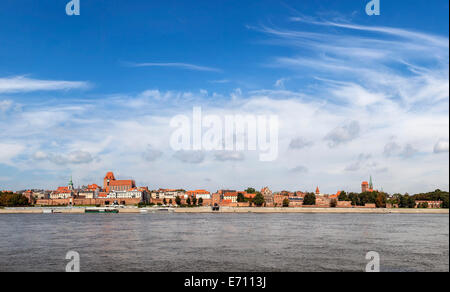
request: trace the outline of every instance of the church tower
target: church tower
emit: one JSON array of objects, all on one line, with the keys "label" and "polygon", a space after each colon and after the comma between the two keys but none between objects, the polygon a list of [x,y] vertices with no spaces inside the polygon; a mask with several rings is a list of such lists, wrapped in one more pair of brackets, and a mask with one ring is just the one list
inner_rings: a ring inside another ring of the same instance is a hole
[{"label": "church tower", "polygon": [[74,190],[73,182],[72,179],[72,175],[71,175],[68,185],[68,189],[72,191],[73,190]]},{"label": "church tower", "polygon": [[373,187],[372,176],[370,176],[369,186],[369,190],[373,190]]}]

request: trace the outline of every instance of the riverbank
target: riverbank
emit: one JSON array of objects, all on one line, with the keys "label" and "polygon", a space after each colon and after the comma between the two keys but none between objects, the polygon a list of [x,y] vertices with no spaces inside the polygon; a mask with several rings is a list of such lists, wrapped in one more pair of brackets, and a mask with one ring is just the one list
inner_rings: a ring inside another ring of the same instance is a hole
[{"label": "riverbank", "polygon": [[[210,207],[182,208],[116,208],[120,213],[125,214],[160,213],[164,212],[175,213],[256,213],[260,214],[267,213],[325,213],[344,214],[348,213],[361,214],[449,214],[449,209],[388,209],[366,208],[281,208],[268,207],[262,208],[238,207],[221,207],[219,211],[212,211]],[[49,207],[43,208],[37,207],[32,207],[28,208],[8,208],[0,209],[0,214],[46,214],[50,213],[67,214],[84,214],[86,209],[87,208],[82,207],[67,208]]]},{"label": "riverbank", "polygon": [[367,213],[380,214],[449,214],[449,209],[396,209],[362,208],[309,208],[305,207],[301,208],[280,208],[270,207],[260,208],[238,207],[221,207],[220,211],[214,212],[209,208],[205,207],[201,207],[197,208],[178,208],[173,212],[180,213],[348,213],[367,214]]}]

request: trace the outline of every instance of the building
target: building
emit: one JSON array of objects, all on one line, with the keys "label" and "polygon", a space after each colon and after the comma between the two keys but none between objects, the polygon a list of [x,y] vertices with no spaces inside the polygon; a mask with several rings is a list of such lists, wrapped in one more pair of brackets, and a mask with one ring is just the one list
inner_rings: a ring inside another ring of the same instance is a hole
[{"label": "building", "polygon": [[238,194],[235,190],[234,192],[225,192],[223,195],[223,201],[226,201],[232,203],[237,203]]},{"label": "building", "polygon": [[321,195],[318,185],[316,188],[315,195],[317,196],[321,196],[322,194]]},{"label": "building", "polygon": [[68,187],[58,187],[57,190],[53,191],[50,195],[50,199],[67,199],[72,197],[73,195],[73,191]]},{"label": "building", "polygon": [[207,200],[211,199],[211,193],[205,190],[195,190],[193,191],[188,191],[185,193],[189,196],[188,197],[194,198],[194,197],[198,199],[202,198],[203,200]]},{"label": "building", "polygon": [[112,199],[142,199],[140,200],[144,201],[144,195],[143,191],[137,188],[133,188],[125,191],[120,191],[112,190],[112,191],[108,193],[107,198]]},{"label": "building", "polygon": [[30,190],[28,190],[24,192],[21,194],[27,198],[29,203],[32,204],[34,204],[35,201],[34,192]]},{"label": "building", "polygon": [[33,191],[33,195],[36,201],[37,200],[44,199],[49,199],[50,197],[50,193],[52,192],[48,191],[44,191],[41,190],[37,191]]},{"label": "building", "polygon": [[133,180],[116,180],[114,176],[113,172],[108,172],[105,177],[104,180],[103,189],[108,193],[112,191],[126,191],[128,190],[136,187],[135,181]]},{"label": "building", "polygon": [[238,192],[238,194],[242,194],[244,197],[244,198],[249,200],[254,198],[256,195],[256,193],[248,193],[245,191],[241,191],[243,192]]},{"label": "building", "polygon": [[185,191],[184,190],[166,189],[159,189],[159,190],[151,192],[151,198],[155,200],[159,200],[159,199],[163,200],[164,199],[169,200],[173,200],[173,201],[178,197],[181,199],[187,199],[187,196]]},{"label": "building", "polygon": [[213,206],[216,205],[220,205],[221,201],[221,194],[217,192],[217,193],[212,194],[212,198],[211,203]]},{"label": "building", "polygon": [[370,175],[370,182],[364,181],[362,182],[361,187],[361,191],[362,193],[367,192],[373,192],[374,188],[373,187],[372,177]]},{"label": "building", "polygon": [[274,202],[274,196],[272,192],[268,187],[263,187],[265,188],[261,189],[261,193],[263,196],[264,197],[266,206],[273,206]]},{"label": "building", "polygon": [[443,201],[429,201],[421,200],[417,200],[415,201],[416,205],[415,208],[418,208],[424,205],[424,203],[427,207],[428,208],[434,208],[432,209],[441,208],[442,206]]},{"label": "building", "polygon": [[94,184],[91,185],[85,186],[83,186],[78,192],[77,197],[81,198],[92,199],[98,198],[100,193],[101,189],[98,185]]}]

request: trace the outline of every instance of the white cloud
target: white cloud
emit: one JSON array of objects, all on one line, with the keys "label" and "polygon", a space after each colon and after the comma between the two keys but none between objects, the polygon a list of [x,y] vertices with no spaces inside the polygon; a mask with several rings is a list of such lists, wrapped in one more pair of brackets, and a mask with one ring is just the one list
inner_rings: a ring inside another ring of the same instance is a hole
[{"label": "white cloud", "polygon": [[241,152],[229,151],[219,151],[215,153],[215,159],[218,161],[223,161],[221,162],[228,161],[241,161],[245,159],[245,155]]},{"label": "white cloud", "polygon": [[449,142],[447,141],[440,141],[436,143],[434,147],[434,153],[438,154],[439,153],[448,153],[449,151]]},{"label": "white cloud", "polygon": [[360,130],[360,126],[358,122],[356,121],[352,121],[344,125],[335,128],[325,136],[325,140],[331,141],[329,143],[330,148],[331,147],[335,147],[341,144],[349,142],[353,140],[359,136]]},{"label": "white cloud", "polygon": [[83,151],[77,151],[71,152],[67,154],[61,154],[47,153],[42,151],[38,151],[34,153],[33,158],[36,160],[47,160],[53,163],[58,165],[77,164],[87,164],[93,161],[93,158],[89,152]]},{"label": "white cloud", "polygon": [[25,147],[22,145],[18,143],[0,143],[0,163],[11,164],[12,164],[12,159],[16,157],[24,151]]},{"label": "white cloud", "polygon": [[298,173],[306,173],[308,172],[308,168],[302,165],[298,165],[300,166],[297,166],[292,169],[291,168],[291,172]]},{"label": "white cloud", "polygon": [[12,107],[13,103],[11,100],[1,100],[0,103],[0,112],[4,112],[3,113],[10,109]]},{"label": "white cloud", "polygon": [[148,146],[148,147],[144,154],[143,155],[144,159],[150,162],[152,162],[160,158],[163,154],[163,152],[156,149],[154,149],[150,146]]},{"label": "white cloud", "polygon": [[[81,183],[92,183],[92,178],[98,178],[97,184],[107,170],[136,178],[138,184],[160,187],[206,188],[213,192],[218,188],[238,188],[270,186],[274,190],[314,190],[318,183],[324,192],[334,193],[339,189],[358,191],[362,180],[374,173],[375,187],[390,192],[419,192],[437,188],[448,189],[449,162],[431,151],[448,153],[448,144],[435,142],[448,140],[449,125],[448,106],[448,55],[438,39],[431,46],[418,39],[392,36],[389,41],[371,36],[348,35],[346,27],[327,34],[314,32],[273,30],[264,32],[292,50],[300,49],[297,54],[272,57],[273,64],[294,73],[306,70],[305,79],[311,77],[312,86],[299,90],[290,90],[291,81],[277,90],[262,88],[252,91],[237,89],[229,93],[149,90],[136,95],[117,95],[113,97],[101,97],[87,101],[60,100],[49,106],[26,101],[22,110],[14,114],[13,122],[0,121],[0,137],[3,143],[17,147],[1,148],[0,162],[12,165],[23,171],[41,171],[58,176],[64,170]],[[172,129],[168,126],[170,118],[178,114],[191,115],[193,105],[200,105],[204,114],[230,115],[251,113],[280,116],[279,159],[266,165],[259,161],[256,153],[245,152],[245,160],[236,159],[244,155],[230,154],[233,162],[224,166],[222,155],[217,159],[216,153],[184,151],[162,156],[159,152],[170,153],[169,140]],[[80,150],[90,153],[92,159],[87,166],[69,161],[88,161],[84,155],[68,155]],[[289,149],[302,149],[302,151],[286,151]]]},{"label": "white cloud", "polygon": [[172,62],[163,63],[153,62],[148,62],[144,63],[128,63],[126,64],[132,67],[168,67],[184,69],[196,71],[220,72],[221,72],[221,70],[216,68],[186,63]]},{"label": "white cloud", "polygon": [[32,79],[27,77],[21,76],[15,76],[13,77],[0,78],[0,93],[16,93],[21,92],[44,91],[66,90],[73,89],[86,89],[90,87],[89,82],[79,81],[66,81],[46,80]]},{"label": "white cloud", "polygon": [[198,164],[203,162],[205,158],[205,153],[200,151],[185,151],[181,150],[183,151],[178,151],[172,156],[175,158],[180,161],[184,163],[194,164]]},{"label": "white cloud", "polygon": [[313,142],[301,137],[296,138],[292,139],[289,145],[290,150],[291,149],[295,149],[296,150],[306,148],[311,146],[314,144]]},{"label": "white cloud", "polygon": [[415,155],[418,151],[418,150],[414,148],[411,144],[406,144],[404,148],[400,154],[401,157],[405,158],[409,158]]}]

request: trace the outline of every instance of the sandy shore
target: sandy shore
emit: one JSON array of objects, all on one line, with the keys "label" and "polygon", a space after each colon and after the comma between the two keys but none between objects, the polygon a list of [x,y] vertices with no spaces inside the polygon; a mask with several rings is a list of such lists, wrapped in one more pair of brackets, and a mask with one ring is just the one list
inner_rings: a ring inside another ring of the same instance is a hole
[{"label": "sandy shore", "polygon": [[[260,213],[258,214],[267,213],[338,213],[379,214],[449,214],[449,209],[387,209],[365,208],[263,208],[233,207],[223,207],[218,211],[213,212],[210,207],[198,207],[196,208],[166,208],[162,209],[154,208],[145,208],[141,209],[135,208],[119,208],[119,213],[131,214],[171,212],[178,213]],[[81,214],[85,213],[85,208],[6,208],[4,209],[0,209],[0,214],[37,214],[50,213],[73,214]]]}]

